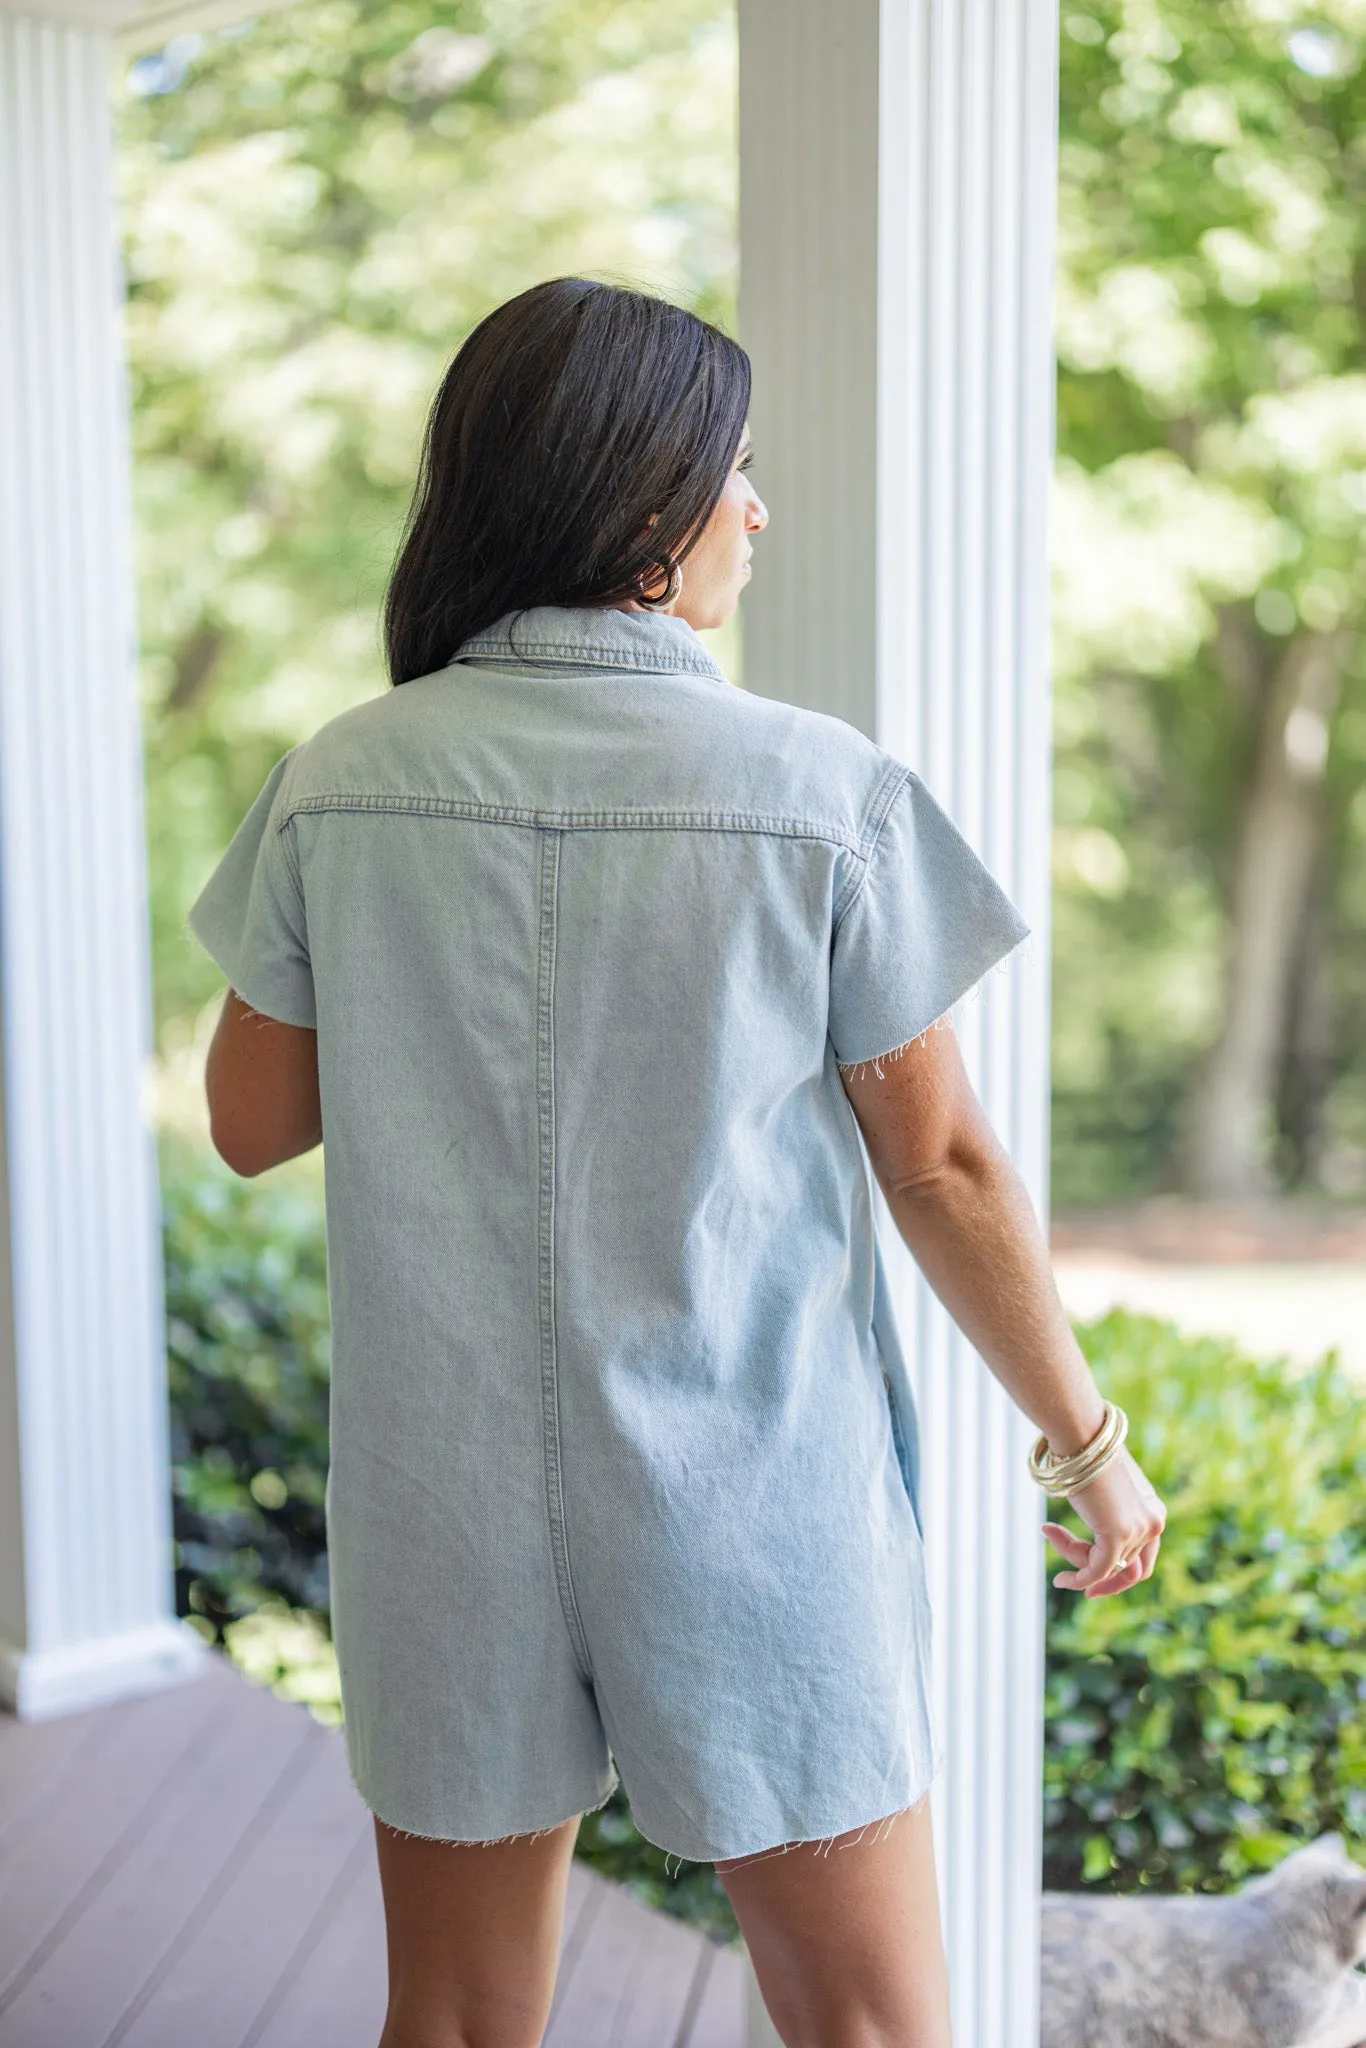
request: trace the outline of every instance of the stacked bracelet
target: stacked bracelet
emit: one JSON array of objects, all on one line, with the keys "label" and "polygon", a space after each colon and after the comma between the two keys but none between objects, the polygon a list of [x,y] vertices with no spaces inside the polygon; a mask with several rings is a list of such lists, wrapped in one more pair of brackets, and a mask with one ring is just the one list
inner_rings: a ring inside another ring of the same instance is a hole
[{"label": "stacked bracelet", "polygon": [[1039,1436],[1029,1456],[1029,1473],[1049,1496],[1068,1497],[1083,1490],[1118,1456],[1127,1435],[1128,1418],[1117,1404],[1105,1402],[1105,1419],[1095,1437],[1078,1452],[1066,1457],[1057,1457],[1050,1449],[1045,1435]]}]

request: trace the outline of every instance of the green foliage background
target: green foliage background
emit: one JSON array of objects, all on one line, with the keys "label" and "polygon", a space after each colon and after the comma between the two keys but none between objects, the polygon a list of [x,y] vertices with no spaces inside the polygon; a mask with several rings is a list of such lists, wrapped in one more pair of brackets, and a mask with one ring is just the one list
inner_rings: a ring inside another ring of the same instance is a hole
[{"label": "green foliage background", "polygon": [[1277,1060],[1263,1108],[1262,1152],[1279,1177],[1357,1196],[1366,1184],[1366,1052],[1356,1022],[1366,990],[1366,662],[1362,642],[1366,492],[1366,17],[1356,0],[1065,0],[1062,8],[1057,481],[1054,502],[1056,709],[1055,1197],[1064,1204],[1127,1196],[1170,1181],[1178,1170],[1184,1107],[1202,1059],[1226,1019],[1224,973],[1240,848],[1260,828],[1250,806],[1260,747],[1281,742],[1271,723],[1277,666],[1306,652],[1326,656],[1330,681],[1293,731],[1316,854],[1305,891],[1293,902],[1289,983],[1260,997],[1273,1019]]},{"label": "green foliage background", "polygon": [[1079,1332],[1101,1388],[1130,1412],[1133,1451],[1168,1506],[1158,1573],[1120,1598],[1084,1602],[1049,1584],[1045,1759],[1045,1883],[1066,1887],[1099,1880],[1116,1889],[1221,1890],[1279,1861],[1292,1847],[1331,1827],[1366,1845],[1366,1537],[1359,1508],[1366,1477],[1366,1405],[1333,1359],[1301,1373],[1250,1360],[1222,1340],[1184,1338],[1168,1325],[1118,1312]]},{"label": "green foliage background", "polygon": [[172,1143],[162,1152],[163,1213],[178,1607],[201,1618],[211,1639],[270,1599],[324,1613],[328,1610],[324,1492],[328,1463],[329,1322],[325,1240],[318,1191],[304,1179],[279,1176],[265,1185],[244,1182],[190,1148]]},{"label": "green foliage background", "polygon": [[[1057,771],[1054,1185],[1060,1205],[1133,1196],[1174,1180],[1192,1086],[1224,1020],[1238,861],[1275,665],[1301,646],[1331,651],[1332,701],[1305,714],[1316,859],[1292,920],[1299,941],[1286,985],[1264,995],[1279,1047],[1261,1116],[1261,1151],[1282,1180],[1366,1192],[1366,1049],[1352,1022],[1366,997],[1366,674],[1361,647],[1366,499],[1366,72],[1366,22],[1356,0],[1101,0],[1062,8],[1058,301],[1058,465],[1053,518]],[[119,115],[136,445],[157,1013],[163,1052],[185,1043],[217,977],[181,929],[184,912],[277,755],[345,705],[382,687],[375,611],[404,513],[424,407],[450,353],[485,309],[535,279],[574,268],[638,278],[728,321],[735,303],[734,22],[725,0],[313,0],[229,33],[182,39],[130,71]]]},{"label": "green foliage background", "polygon": [[712,0],[466,0],[456,6],[428,0],[313,0],[226,34],[185,38],[130,70],[118,114],[134,425],[157,1023],[164,1052],[182,1044],[219,978],[182,930],[183,915],[278,755],[333,714],[384,686],[376,623],[377,605],[406,510],[425,407],[463,334],[497,302],[545,276],[581,270],[638,279],[724,319],[734,299],[733,36],[729,10]]}]

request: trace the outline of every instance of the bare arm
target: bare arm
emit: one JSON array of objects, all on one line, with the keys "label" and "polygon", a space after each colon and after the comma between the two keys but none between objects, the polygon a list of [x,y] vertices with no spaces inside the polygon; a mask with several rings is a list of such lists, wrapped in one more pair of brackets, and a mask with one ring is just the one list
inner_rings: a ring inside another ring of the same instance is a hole
[{"label": "bare arm", "polygon": [[317,1065],[317,1034],[313,1030],[280,1022],[251,1009],[229,988],[209,1050],[205,1077],[213,1144],[227,1164],[247,1178],[316,1147],[323,1136]]},{"label": "bare arm", "polygon": [[[869,1064],[844,1072],[844,1084],[895,1223],[928,1281],[1003,1386],[1062,1456],[1077,1451],[1096,1434],[1103,1420],[1103,1402],[1057,1293],[1046,1244],[1023,1185],[971,1089],[953,1031],[942,1026],[886,1061],[880,1074]],[[1071,1503],[1098,1538],[1089,1546],[1051,1522],[1043,1527],[1076,1570],[1061,1573],[1056,1583],[1092,1593],[1119,1591],[1151,1573],[1166,1515],[1136,1462],[1125,1452]]]}]

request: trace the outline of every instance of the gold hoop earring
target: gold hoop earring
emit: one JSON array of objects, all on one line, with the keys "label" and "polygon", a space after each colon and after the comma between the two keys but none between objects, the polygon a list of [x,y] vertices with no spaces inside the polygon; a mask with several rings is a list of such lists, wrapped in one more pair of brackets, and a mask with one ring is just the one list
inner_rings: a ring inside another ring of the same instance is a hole
[{"label": "gold hoop earring", "polygon": [[668,581],[662,595],[651,598],[645,594],[643,576],[638,585],[638,603],[644,608],[654,611],[663,611],[676,601],[682,590],[683,574],[680,562],[672,561],[669,565]]}]

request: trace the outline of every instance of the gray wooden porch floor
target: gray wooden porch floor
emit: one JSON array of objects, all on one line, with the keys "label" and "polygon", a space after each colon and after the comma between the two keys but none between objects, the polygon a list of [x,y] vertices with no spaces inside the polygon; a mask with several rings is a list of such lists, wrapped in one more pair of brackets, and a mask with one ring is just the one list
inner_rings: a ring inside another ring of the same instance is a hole
[{"label": "gray wooden porch floor", "polygon": [[[297,1708],[247,1684],[220,1658],[196,1684],[66,1719],[26,1726],[0,1715],[0,2048],[376,2048],[385,2003],[382,1917],[369,1819],[347,1776],[339,1738]],[[742,2048],[743,1981],[740,1960],[575,1864],[558,1985],[545,2048]]]}]

